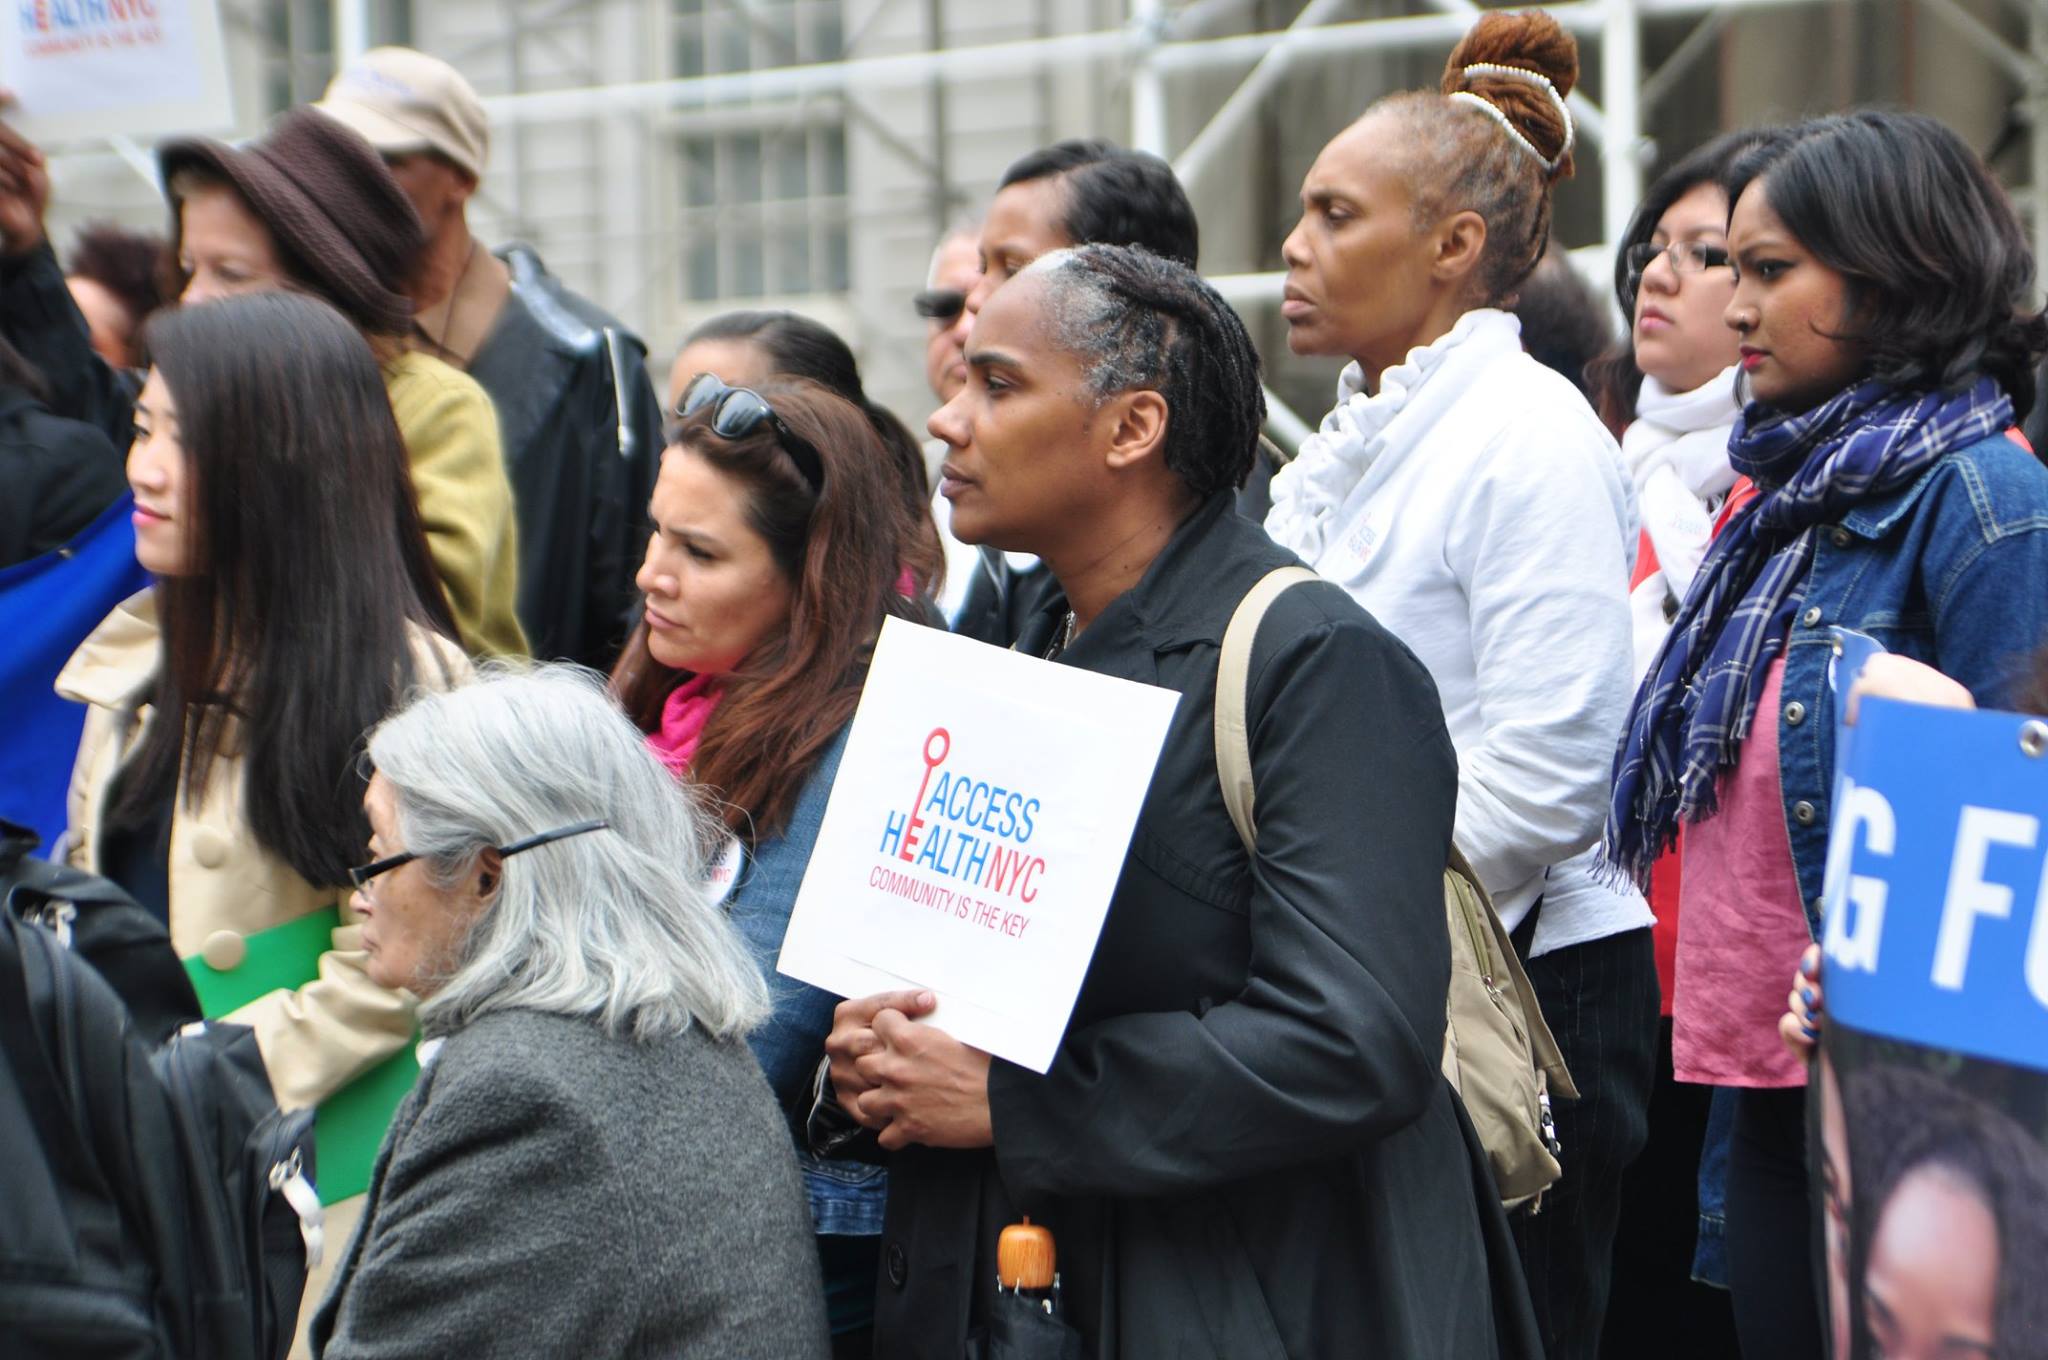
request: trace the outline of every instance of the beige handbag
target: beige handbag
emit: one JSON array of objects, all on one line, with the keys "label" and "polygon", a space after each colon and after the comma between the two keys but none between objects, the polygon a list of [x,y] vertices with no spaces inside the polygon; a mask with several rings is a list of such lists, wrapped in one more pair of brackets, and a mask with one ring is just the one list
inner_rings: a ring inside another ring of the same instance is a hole
[{"label": "beige handbag", "polygon": [[[1461,1096],[1486,1152],[1505,1207],[1537,1209],[1544,1191],[1561,1175],[1550,1098],[1577,1099],[1577,1093],[1510,940],[1485,891],[1461,852],[1452,844],[1444,874],[1444,899],[1452,962],[1442,1071]],[[1247,732],[1247,694],[1252,648],[1260,623],[1276,597],[1295,583],[1320,579],[1304,567],[1282,567],[1263,577],[1239,604],[1226,630],[1219,660],[1214,715],[1216,758],[1225,804],[1248,853],[1255,853],[1254,790]]]}]

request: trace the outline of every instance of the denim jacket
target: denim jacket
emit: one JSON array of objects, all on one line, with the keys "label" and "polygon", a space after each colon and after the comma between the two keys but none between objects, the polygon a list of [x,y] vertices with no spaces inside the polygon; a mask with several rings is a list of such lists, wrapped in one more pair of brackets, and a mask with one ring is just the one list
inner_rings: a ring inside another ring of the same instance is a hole
[{"label": "denim jacket", "polygon": [[[839,997],[776,972],[775,961],[820,828],[847,737],[843,728],[821,755],[781,833],[757,844],[727,902],[728,913],[751,949],[769,985],[774,1008],[770,1019],[750,1036],[750,1045],[787,1117],[799,1119],[810,1103],[811,1085]],[[871,1237],[881,1233],[887,1172],[877,1165],[814,1158],[797,1137],[797,1152],[817,1233]]]},{"label": "denim jacket", "polygon": [[1831,628],[1838,625],[1865,632],[1892,652],[1930,664],[1967,687],[1980,705],[2000,706],[2021,679],[2030,653],[2048,639],[2048,468],[2003,434],[1945,455],[1907,488],[1859,505],[1835,525],[1823,526],[1789,637],[1778,719],[1784,813],[1803,904],[1817,939],[1834,770],[1834,701],[1830,686]]}]

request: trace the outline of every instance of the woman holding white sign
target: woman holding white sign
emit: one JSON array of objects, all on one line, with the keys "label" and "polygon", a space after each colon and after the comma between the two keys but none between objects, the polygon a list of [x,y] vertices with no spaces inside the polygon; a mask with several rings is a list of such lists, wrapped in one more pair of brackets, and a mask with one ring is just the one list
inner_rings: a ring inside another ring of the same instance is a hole
[{"label": "woman holding white sign", "polygon": [[1315,582],[1284,591],[1272,605],[1253,645],[1245,710],[1257,801],[1256,853],[1240,842],[1219,783],[1214,731],[1220,638],[1241,600],[1292,556],[1234,513],[1231,496],[1253,464],[1262,409],[1256,353],[1235,313],[1190,270],[1137,249],[1094,246],[1044,256],[987,301],[967,349],[970,382],[930,423],[950,448],[941,483],[963,540],[1041,555],[1061,586],[1018,645],[1060,663],[1180,691],[1181,697],[1068,1031],[1046,1075],[988,1056],[915,1019],[932,1008],[929,994],[897,993],[843,1003],[829,1041],[831,1096],[892,1153],[876,1353],[955,1360],[992,1315],[997,1233],[1023,1213],[1055,1236],[1066,1314],[1092,1356],[1395,1355],[1420,1360],[1535,1354],[1532,1319],[1501,1213],[1461,1108],[1440,1072],[1449,967],[1441,888],[1456,795],[1456,763],[1432,683],[1411,654],[1335,587]]}]

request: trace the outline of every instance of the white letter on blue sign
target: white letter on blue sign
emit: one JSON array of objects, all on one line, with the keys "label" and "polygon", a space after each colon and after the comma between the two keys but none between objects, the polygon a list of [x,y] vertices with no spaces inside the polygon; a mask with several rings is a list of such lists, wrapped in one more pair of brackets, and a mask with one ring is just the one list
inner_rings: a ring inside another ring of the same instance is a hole
[{"label": "white letter on blue sign", "polygon": [[2009,918],[2014,894],[2011,887],[1983,879],[1989,846],[1996,844],[2031,849],[2038,833],[2038,819],[2028,815],[1967,805],[1961,811],[1930,981],[1939,987],[1957,992],[1963,989],[1976,917]]},{"label": "white letter on blue sign", "polygon": [[1838,893],[1833,888],[1849,870],[1859,830],[1866,828],[1865,845],[1874,854],[1888,857],[1895,852],[1896,822],[1892,807],[1879,791],[1845,780],[1826,868],[1827,900],[1833,904],[1824,926],[1825,951],[1831,964],[1862,971],[1876,970],[1888,888],[1884,879],[1868,875],[1849,875],[1846,892]]}]

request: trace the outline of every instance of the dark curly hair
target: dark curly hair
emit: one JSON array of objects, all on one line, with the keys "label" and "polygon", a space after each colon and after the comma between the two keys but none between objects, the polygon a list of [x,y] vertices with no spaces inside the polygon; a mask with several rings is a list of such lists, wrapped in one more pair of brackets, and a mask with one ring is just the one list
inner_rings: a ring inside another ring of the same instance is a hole
[{"label": "dark curly hair", "polygon": [[[1473,210],[1486,222],[1486,241],[1473,277],[1474,305],[1507,307],[1543,256],[1549,242],[1553,185],[1575,173],[1570,125],[1544,92],[1526,80],[1469,67],[1506,67],[1543,77],[1561,97],[1569,95],[1579,76],[1577,41],[1554,18],[1539,11],[1517,12],[1484,13],[1450,54],[1438,90],[1397,93],[1378,101],[1370,112],[1389,111],[1402,118],[1407,133],[1403,147],[1418,231],[1453,212]],[[1482,109],[1452,95],[1473,95],[1490,106],[1552,166],[1540,164]]]},{"label": "dark curly hair", "polygon": [[2035,364],[2048,348],[2048,321],[2032,301],[2036,263],[2012,201],[1975,152],[1949,127],[1926,114],[1863,111],[1810,120],[1738,158],[1722,181],[1732,207],[1754,185],[1802,247],[1845,278],[1848,289],[1848,326],[1837,338],[1863,351],[1868,375],[1903,388],[1960,390],[1981,375],[1993,378],[2012,399],[2018,421],[2033,407],[2036,391]]},{"label": "dark curly hair", "polygon": [[173,266],[164,237],[151,233],[131,231],[109,221],[88,222],[77,234],[66,262],[66,275],[92,280],[113,295],[130,318],[130,336],[139,352],[142,324],[166,301],[165,280]]},{"label": "dark curly hair", "polygon": [[2048,1292],[2039,1288],[2035,1273],[2048,1258],[2048,1149],[2005,1113],[1932,1074],[1886,1061],[1849,1073],[1843,1080],[1844,1111],[1851,1142],[1850,1280],[1853,1301],[1852,1356],[1871,1355],[1871,1340],[1863,1303],[1864,1281],[1877,1228],[1891,1197],[1911,1173],[1937,1168],[1978,1196],[1996,1220],[1999,1243],[1999,1274],[1994,1297],[1994,1333],[1999,1360],[2041,1360],[2048,1355]]},{"label": "dark curly hair", "polygon": [[1050,324],[1062,347],[1082,358],[1090,390],[1099,398],[1140,389],[1155,390],[1165,398],[1169,415],[1163,450],[1164,464],[1200,499],[1243,484],[1253,465],[1266,410],[1257,351],[1236,311],[1188,266],[1138,247],[1089,245],[1044,255],[1027,272],[1046,280]]}]

